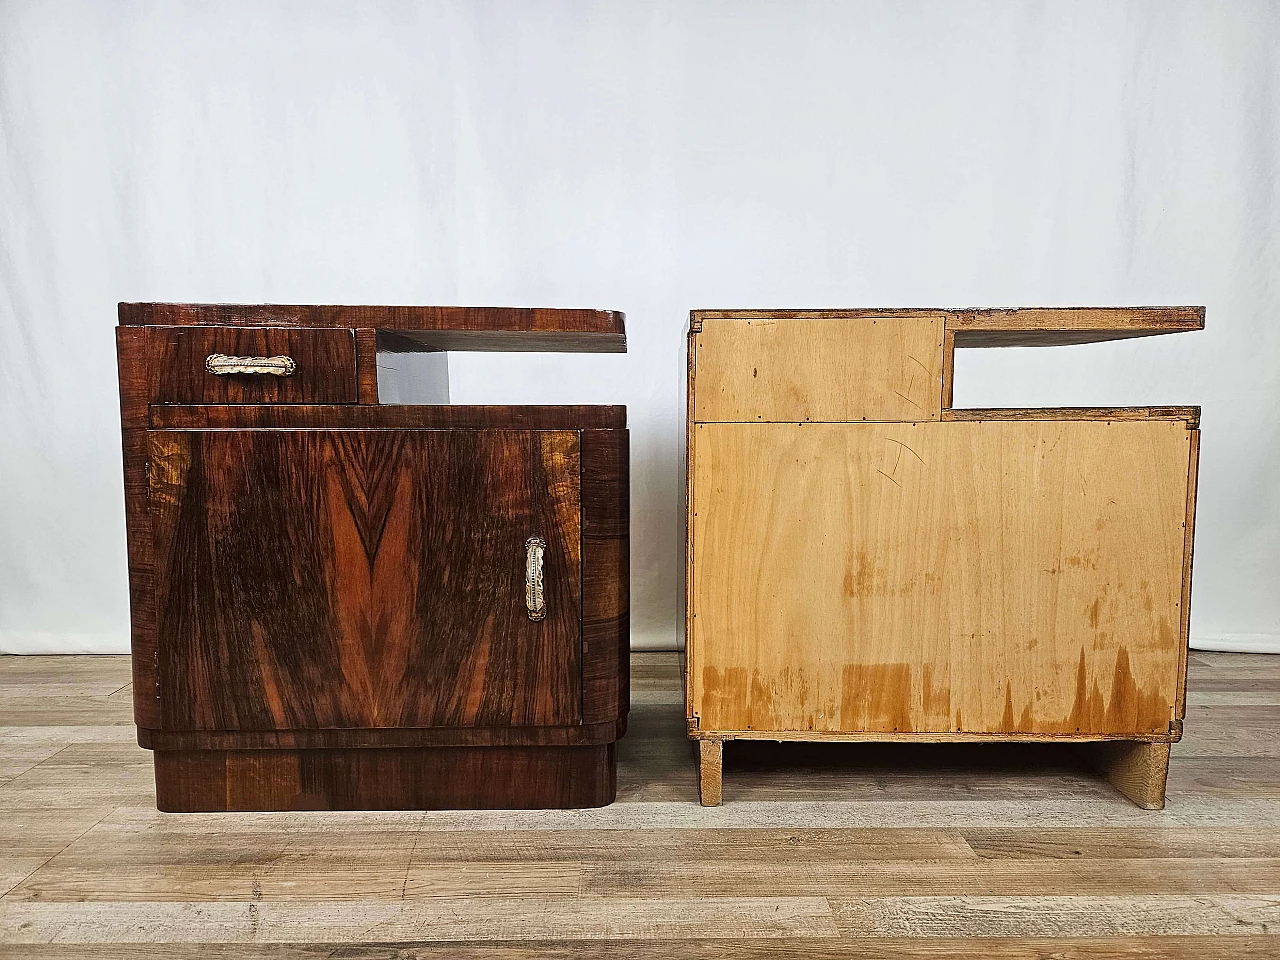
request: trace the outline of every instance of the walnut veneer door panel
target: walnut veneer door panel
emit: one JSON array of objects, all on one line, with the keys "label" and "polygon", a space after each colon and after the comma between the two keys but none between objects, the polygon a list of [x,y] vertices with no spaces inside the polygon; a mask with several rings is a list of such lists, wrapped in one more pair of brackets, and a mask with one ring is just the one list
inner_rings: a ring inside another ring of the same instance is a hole
[{"label": "walnut veneer door panel", "polygon": [[[161,721],[166,730],[252,730],[366,727],[556,725],[581,723],[580,435],[575,431],[465,430],[231,430],[151,432],[150,497],[156,557]],[[545,619],[530,619],[525,593],[526,540],[544,539]]]},{"label": "walnut veneer door panel", "polygon": [[760,730],[899,733],[1167,734],[1177,707],[1188,470],[1194,433],[1183,421],[1028,421],[873,424],[698,424],[694,427],[690,673],[693,712],[704,731]]}]

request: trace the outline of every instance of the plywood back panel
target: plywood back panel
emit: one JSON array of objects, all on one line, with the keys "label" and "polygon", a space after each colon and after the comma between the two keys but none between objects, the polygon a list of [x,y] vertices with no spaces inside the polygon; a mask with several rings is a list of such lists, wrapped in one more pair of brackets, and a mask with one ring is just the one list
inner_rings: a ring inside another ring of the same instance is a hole
[{"label": "plywood back panel", "polygon": [[705,319],[696,335],[693,405],[693,419],[706,422],[867,421],[937,420],[941,410],[943,313],[897,317],[856,317],[765,319]]},{"label": "plywood back panel", "polygon": [[1194,433],[1183,420],[1153,421],[1034,421],[831,424],[696,424],[693,429],[691,626],[688,650],[692,711],[702,731],[750,730],[1063,734],[1167,734],[1178,704],[1177,679],[1186,641],[1180,637],[1188,467]]}]

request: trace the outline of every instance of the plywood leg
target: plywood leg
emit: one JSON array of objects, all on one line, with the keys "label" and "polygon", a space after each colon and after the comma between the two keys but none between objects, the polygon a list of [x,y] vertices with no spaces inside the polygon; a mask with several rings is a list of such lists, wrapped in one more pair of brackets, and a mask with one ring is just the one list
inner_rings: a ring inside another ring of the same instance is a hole
[{"label": "plywood leg", "polygon": [[1145,809],[1162,809],[1165,804],[1165,791],[1170,753],[1170,743],[1121,741],[1099,744],[1099,764],[1107,779],[1122,793],[1137,805]]},{"label": "plywood leg", "polygon": [[721,804],[722,790],[722,764],[723,742],[719,740],[701,739],[699,745],[700,802],[704,806],[714,806]]}]

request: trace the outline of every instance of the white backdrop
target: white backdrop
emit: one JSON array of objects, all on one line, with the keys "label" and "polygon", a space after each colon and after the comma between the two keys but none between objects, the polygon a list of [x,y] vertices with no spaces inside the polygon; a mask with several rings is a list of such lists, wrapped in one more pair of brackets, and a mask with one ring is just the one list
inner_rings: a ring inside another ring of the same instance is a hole
[{"label": "white backdrop", "polygon": [[86,3],[0,2],[0,651],[126,651],[127,603],[113,333],[117,300],[592,306],[627,311],[629,356],[453,355],[450,376],[456,402],[627,403],[632,427],[633,640],[638,647],[679,642],[679,459],[684,329],[689,308],[1205,303],[1204,334],[1043,350],[968,351],[957,355],[956,405],[1199,403],[1205,406],[1192,631],[1195,644],[1280,650],[1280,8],[1276,3],[821,3],[817,2]]}]

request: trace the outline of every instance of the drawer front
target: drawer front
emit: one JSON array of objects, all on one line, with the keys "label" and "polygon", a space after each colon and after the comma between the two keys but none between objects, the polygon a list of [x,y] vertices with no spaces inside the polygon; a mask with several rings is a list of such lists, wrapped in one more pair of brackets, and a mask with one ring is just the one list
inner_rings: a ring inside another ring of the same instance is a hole
[{"label": "drawer front", "polygon": [[[356,354],[353,330],[345,329],[201,327],[197,328],[158,328],[153,331],[152,397],[155,403],[174,404],[307,403],[353,403],[357,401]],[[240,360],[274,360],[262,365],[278,372],[245,372]]]},{"label": "drawer front", "polygon": [[155,555],[161,725],[164,730],[288,730],[345,728],[542,726],[582,723],[582,640],[580,438],[578,431],[464,430],[233,430],[150,433],[150,507]]}]

